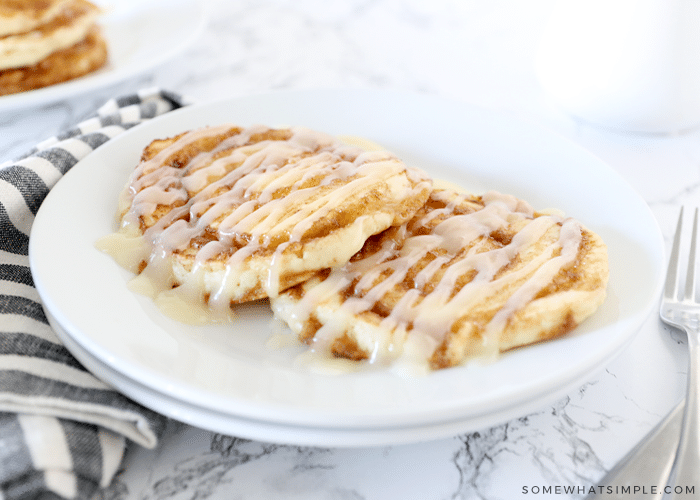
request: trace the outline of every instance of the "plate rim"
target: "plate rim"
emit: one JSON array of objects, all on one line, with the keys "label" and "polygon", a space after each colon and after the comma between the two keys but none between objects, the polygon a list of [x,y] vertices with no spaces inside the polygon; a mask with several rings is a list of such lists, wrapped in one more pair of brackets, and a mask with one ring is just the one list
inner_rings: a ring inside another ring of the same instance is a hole
[{"label": "plate rim", "polygon": [[[420,443],[499,425],[528,412],[534,412],[542,408],[542,401],[550,398],[544,397],[529,401],[525,406],[515,406],[472,418],[467,421],[459,419],[404,426],[364,428],[360,427],[317,427],[251,419],[219,412],[214,409],[197,407],[188,402],[174,399],[120,373],[110,373],[110,380],[116,388],[145,406],[150,404],[152,410],[179,421],[215,432],[235,435],[242,438],[288,445],[347,448],[360,447],[378,447]],[[77,344],[73,345],[69,343],[67,347],[82,364],[96,372],[111,371],[110,367]],[[567,386],[563,387],[556,393],[562,396],[577,387],[579,383],[572,382]],[[71,337],[61,333],[59,337],[72,342]]]}]

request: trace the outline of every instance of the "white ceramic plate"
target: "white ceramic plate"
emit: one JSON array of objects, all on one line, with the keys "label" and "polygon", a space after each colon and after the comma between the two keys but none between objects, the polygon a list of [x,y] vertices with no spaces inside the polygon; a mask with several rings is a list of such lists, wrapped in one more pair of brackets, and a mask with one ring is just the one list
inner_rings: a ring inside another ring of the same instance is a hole
[{"label": "white ceramic plate", "polygon": [[[617,173],[580,147],[535,125],[475,107],[425,96],[377,91],[326,91],[279,92],[183,108],[137,127],[103,146],[78,164],[53,188],[37,215],[30,240],[30,259],[35,283],[59,335],[81,361],[132,398],[167,415],[212,430],[261,440],[329,446],[386,444],[436,438],[494,425],[545,406],[591,378],[625,348],[656,303],[663,274],[663,243],[657,224],[645,203]],[[264,345],[274,329],[268,308],[262,303],[242,308],[239,321],[223,326],[191,327],[162,316],[150,301],[125,288],[130,275],[93,247],[96,240],[114,230],[117,196],[149,141],[201,126],[225,122],[303,125],[330,133],[361,135],[388,147],[410,164],[421,167],[433,175],[477,190],[496,189],[527,199],[537,208],[558,207],[599,233],[608,245],[611,271],[608,298],[598,312],[575,331],[561,339],[508,353],[493,365],[460,367],[437,372],[421,378],[404,378],[386,371],[370,370],[335,376],[314,374],[293,364],[299,349],[272,350]]]},{"label": "white ceramic plate", "polygon": [[109,62],[105,67],[93,73],[74,80],[36,90],[0,97],[0,110],[5,111],[26,106],[35,106],[71,97],[84,92],[118,83],[155,67],[173,57],[191,45],[203,30],[206,22],[205,8],[202,0],[92,0],[105,11],[98,21],[108,44]]}]

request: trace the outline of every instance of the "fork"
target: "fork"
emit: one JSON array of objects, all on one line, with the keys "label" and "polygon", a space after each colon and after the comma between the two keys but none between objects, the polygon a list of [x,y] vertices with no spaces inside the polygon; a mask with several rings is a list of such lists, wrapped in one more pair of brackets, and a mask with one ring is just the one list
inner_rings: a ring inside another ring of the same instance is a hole
[{"label": "fork", "polygon": [[[667,485],[671,472],[676,469],[676,485],[681,485],[680,481],[687,481],[684,486],[693,484],[692,480],[698,473],[700,443],[698,437],[698,367],[694,365],[698,360],[698,317],[700,310],[697,297],[693,298],[693,291],[695,287],[695,260],[697,235],[698,213],[696,208],[690,246],[688,270],[683,297],[680,296],[680,288],[677,284],[680,274],[680,252],[683,212],[681,208],[670,257],[660,314],[663,321],[677,328],[685,330],[688,336],[690,356],[688,394],[691,398],[691,403],[686,411],[684,402],[679,403],[666,418],[647,434],[644,439],[604,476],[599,484],[631,487],[643,484],[659,486],[652,499],[660,499],[665,493],[663,486]],[[617,495],[595,489],[585,500],[607,500],[627,498],[650,498],[646,492],[630,497],[628,493]],[[694,310],[694,324],[686,325],[687,321]],[[679,447],[679,435],[683,427],[683,445]]]},{"label": "fork", "polygon": [[700,295],[696,289],[696,251],[698,216],[698,208],[695,209],[687,268],[685,275],[685,286],[681,287],[680,278],[681,274],[680,251],[683,220],[683,209],[681,208],[674,238],[660,312],[661,319],[669,325],[685,331],[687,336],[689,361],[686,400],[679,445],[676,454],[672,475],[671,499],[679,498],[675,486],[681,486],[685,493],[685,487],[694,485],[700,474],[700,352]]},{"label": "fork", "polygon": [[[604,476],[585,500],[660,500],[665,492],[663,486],[668,482],[678,444],[681,425],[685,403],[681,402],[654,428],[619,462]],[[612,492],[608,491],[608,487],[623,487],[632,488],[640,486],[657,486],[656,491],[644,490],[636,493],[622,490],[615,488]]]}]

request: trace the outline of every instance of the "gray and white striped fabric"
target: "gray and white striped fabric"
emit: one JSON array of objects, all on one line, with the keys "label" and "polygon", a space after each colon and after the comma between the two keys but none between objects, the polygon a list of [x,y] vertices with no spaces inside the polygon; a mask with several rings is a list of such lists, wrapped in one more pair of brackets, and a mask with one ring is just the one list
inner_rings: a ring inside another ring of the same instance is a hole
[{"label": "gray and white striped fabric", "polygon": [[119,467],[128,443],[133,442],[146,447],[155,447],[166,422],[165,418],[131,401],[86,371],[61,344],[49,326],[31,277],[27,253],[31,226],[35,215],[47,193],[69,169],[99,146],[139,123],[187,104],[188,100],[179,95],[158,89],[148,89],[135,94],[110,100],[95,115],[74,128],[43,142],[20,158],[0,164],[0,500],[58,498],[89,499],[101,487],[108,486]]}]

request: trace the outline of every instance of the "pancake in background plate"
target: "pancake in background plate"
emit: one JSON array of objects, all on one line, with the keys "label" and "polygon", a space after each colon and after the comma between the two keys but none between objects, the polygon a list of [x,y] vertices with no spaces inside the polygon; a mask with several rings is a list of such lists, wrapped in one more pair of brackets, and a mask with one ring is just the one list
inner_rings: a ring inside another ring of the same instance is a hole
[{"label": "pancake in background plate", "polygon": [[40,62],[32,66],[0,70],[0,95],[13,94],[45,87],[77,78],[93,72],[102,67],[106,63],[108,54],[106,42],[100,33],[99,29],[95,28],[82,40],[75,45],[68,48],[54,52]]},{"label": "pancake in background plate", "polygon": [[607,250],[600,238],[573,219],[537,213],[526,203],[511,196],[490,192],[481,196],[460,194],[452,190],[434,190],[426,204],[411,221],[370,238],[359,253],[345,266],[319,275],[286,291],[271,301],[275,315],[284,320],[303,342],[310,344],[317,354],[422,369],[439,369],[455,366],[474,358],[493,358],[500,352],[557,337],[571,330],[595,311],[605,298],[608,275]]},{"label": "pancake in background plate", "polygon": [[[120,204],[122,230],[116,237],[117,244],[103,241],[99,246],[116,256],[124,266],[140,274],[153,296],[169,297],[175,295],[184,302],[205,305],[215,310],[225,310],[231,305],[271,296],[310,277],[322,269],[343,265],[362,247],[366,239],[392,226],[404,224],[422,207],[431,190],[431,179],[421,171],[409,168],[394,155],[385,151],[367,151],[343,143],[329,135],[299,127],[279,129],[257,126],[246,128],[224,125],[187,132],[172,138],[154,141],[147,147],[124,192]],[[132,250],[127,257],[123,250],[132,236]]]},{"label": "pancake in background plate", "polygon": [[[94,71],[103,66],[107,60],[107,45],[96,23],[100,10],[94,5],[86,0],[73,0],[58,3],[31,1],[24,3],[5,0],[0,0],[0,19],[10,19],[15,26],[33,26],[27,31],[13,32],[0,37],[0,96],[39,88],[70,80]],[[26,9],[22,11],[18,6],[25,5]]]}]

